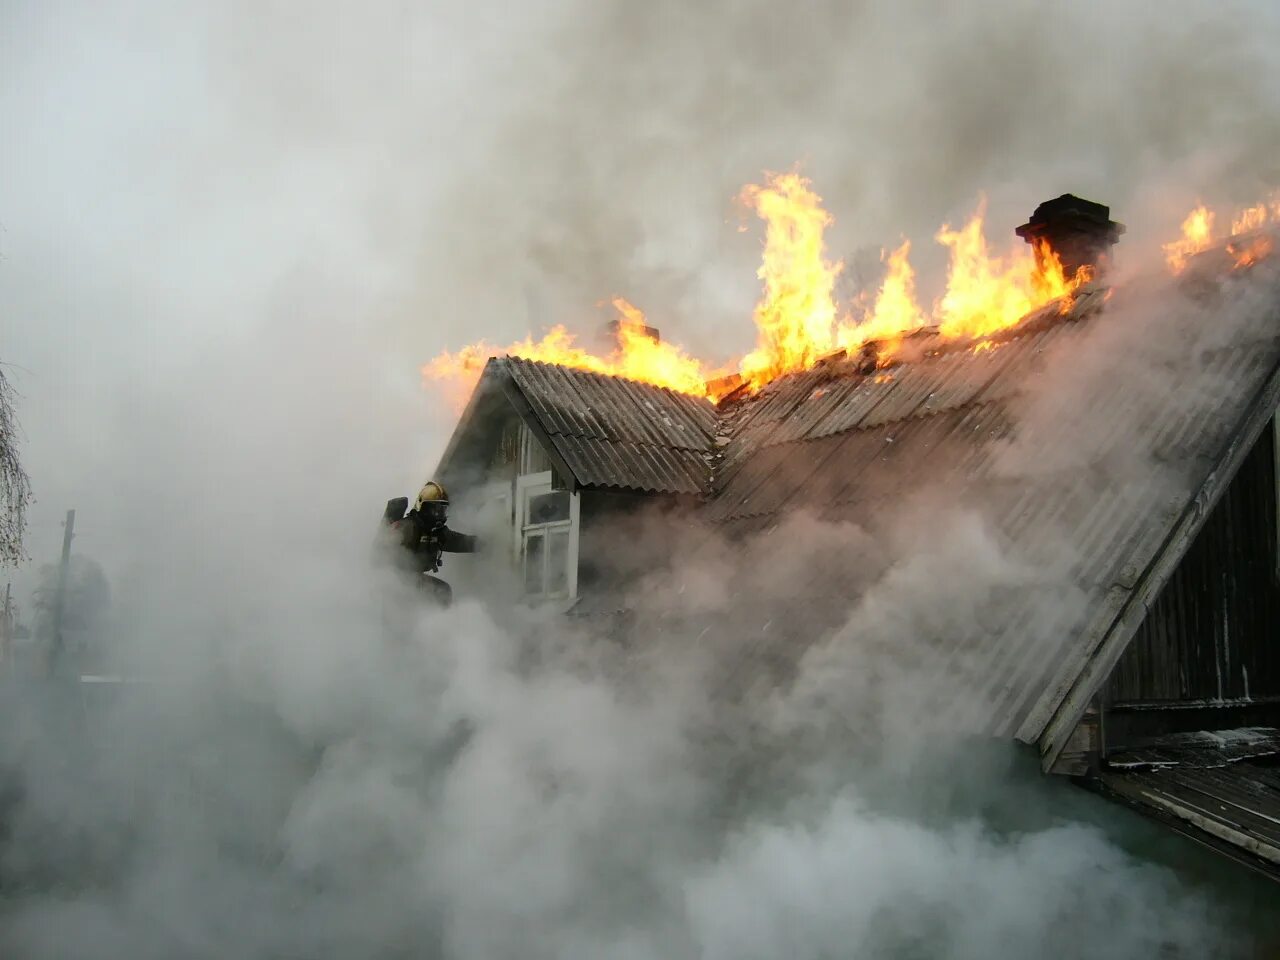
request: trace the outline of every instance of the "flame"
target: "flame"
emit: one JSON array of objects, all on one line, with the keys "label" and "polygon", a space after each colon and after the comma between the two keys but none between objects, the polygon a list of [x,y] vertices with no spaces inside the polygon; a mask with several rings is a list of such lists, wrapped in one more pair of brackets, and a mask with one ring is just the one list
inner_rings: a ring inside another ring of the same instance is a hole
[{"label": "flame", "polygon": [[1190,257],[1207,249],[1212,245],[1215,213],[1203,204],[1200,204],[1190,212],[1181,225],[1182,238],[1163,245],[1164,250],[1169,268],[1176,274],[1181,273],[1185,268]]},{"label": "flame", "polygon": [[869,341],[881,341],[881,354],[896,352],[896,346],[904,335],[925,326],[928,321],[916,298],[915,272],[909,261],[910,241],[904,240],[900,246],[891,252],[882,251],[881,258],[887,265],[886,272],[872,307],[866,309],[860,323],[841,323],[837,335],[838,346],[852,352]]},{"label": "flame", "polygon": [[1253,236],[1234,239],[1226,244],[1225,249],[1233,259],[1235,269],[1243,269],[1251,266],[1259,262],[1271,254],[1274,249],[1274,239],[1271,234],[1259,233]]},{"label": "flame", "polygon": [[[1273,223],[1280,221],[1280,192],[1268,199],[1239,210],[1231,219],[1230,238],[1223,247],[1233,260],[1236,270],[1249,267],[1273,253],[1275,239],[1270,233],[1259,233]],[[1181,273],[1192,256],[1208,249],[1221,240],[1215,233],[1214,226],[1218,218],[1214,210],[1201,203],[1188,214],[1181,226],[1182,237],[1163,246],[1170,269],[1176,274]]]},{"label": "flame", "polygon": [[455,353],[443,352],[421,368],[424,379],[446,382],[456,407],[465,405],[489,357],[510,356],[571,367],[601,374],[639,380],[697,396],[709,396],[705,382],[725,372],[707,368],[676,344],[656,340],[648,336],[644,313],[622,297],[614,297],[611,302],[619,314],[615,349],[606,356],[595,355],[575,342],[576,337],[560,324],[552,328],[538,341],[529,336],[504,348],[496,348],[483,341],[467,346]]},{"label": "flame", "polygon": [[834,284],[844,264],[826,260],[823,232],[833,221],[807,179],[793,172],[767,175],[766,185],[748,185],[739,196],[742,201],[753,208],[766,225],[763,259],[756,276],[764,282],[763,296],[753,312],[758,332],[756,349],[743,358],[740,369],[742,376],[756,389],[783,374],[808,368],[836,347],[834,331],[836,315]]},{"label": "flame", "polygon": [[[971,341],[975,353],[997,348],[1001,341],[992,338],[1054,301],[1063,314],[1071,309],[1077,289],[1092,279],[1092,270],[1084,266],[1068,277],[1059,255],[1043,239],[1034,238],[1030,248],[1016,242],[1005,254],[992,253],[985,236],[986,198],[959,229],[944,223],[934,238],[950,251],[945,290],[928,311],[920,307],[908,240],[881,255],[886,271],[873,302],[840,315],[834,289],[844,264],[828,256],[824,232],[834,222],[807,178],[794,172],[765,174],[764,183],[745,186],[739,197],[765,223],[762,262],[757,274],[763,289],[754,311],[758,343],[738,364],[713,369],[675,345],[650,338],[642,311],[620,296],[611,301],[619,316],[615,348],[603,357],[580,346],[563,326],[554,327],[537,342],[530,336],[501,350],[482,342],[434,358],[422,368],[424,377],[449,383],[460,405],[469,396],[489,356],[510,355],[636,380],[717,401],[733,392],[755,392],[776,378],[855,353],[874,341],[876,367],[894,365],[906,336],[934,324],[942,339]],[[1262,228],[1280,219],[1280,193],[1267,201],[1242,209],[1231,221],[1232,238],[1224,246],[1240,268],[1271,254],[1276,239]],[[1215,212],[1200,203],[1182,222],[1182,236],[1162,248],[1175,273],[1184,269],[1190,257],[1214,244]]]},{"label": "flame", "polygon": [[1259,229],[1271,223],[1280,221],[1280,191],[1275,191],[1268,198],[1252,206],[1244,208],[1233,218],[1231,233],[1235,236]]},{"label": "flame", "polygon": [[893,353],[904,335],[925,325],[928,319],[916,300],[915,273],[909,261],[910,244],[907,240],[891,252],[881,252],[887,269],[873,305],[857,320],[847,317],[838,320],[833,288],[844,263],[827,259],[823,231],[834,222],[807,179],[794,173],[768,175],[765,185],[749,185],[740,196],[767,224],[762,263],[757,275],[765,283],[762,296],[754,311],[759,344],[740,364],[741,375],[753,390],[786,373],[807,369],[830,355],[855,351],[870,341],[880,341],[879,353],[881,360]]},{"label": "flame", "polygon": [[1032,252],[1020,246],[1013,247],[1007,256],[993,256],[988,249],[984,229],[986,201],[982,198],[974,215],[957,231],[945,223],[936,236],[937,241],[951,250],[949,271],[945,291],[933,309],[940,322],[940,333],[947,338],[981,339],[1016,325],[1029,313],[1054,299],[1064,297],[1062,312],[1070,310],[1072,292],[1091,278],[1091,271],[1082,267],[1069,281],[1065,276],[1060,258],[1043,240],[1037,240]]},{"label": "flame", "polygon": [[1275,239],[1272,234],[1259,232],[1272,223],[1280,220],[1280,193],[1276,193],[1268,200],[1243,209],[1233,218],[1231,230],[1232,239],[1226,246],[1226,251],[1233,257],[1235,269],[1249,268],[1274,252]]},{"label": "flame", "polygon": [[643,312],[623,298],[616,295],[611,302],[620,315],[618,330],[618,348],[610,359],[610,374],[663,386],[679,392],[701,396],[706,395],[707,380],[723,375],[724,371],[706,369],[700,361],[688,355],[677,345],[652,338],[647,332],[647,326]]},{"label": "flame", "polygon": [[767,174],[764,183],[748,185],[738,197],[766,223],[762,262],[757,274],[764,287],[754,312],[758,346],[738,363],[738,373],[710,369],[675,345],[656,341],[647,336],[644,313],[620,296],[611,301],[619,315],[616,350],[601,357],[579,346],[563,326],[554,327],[537,342],[530,337],[499,350],[483,342],[435,358],[423,368],[424,377],[451,382],[456,402],[465,403],[489,356],[510,355],[633,379],[716,400],[741,388],[754,392],[779,376],[811,368],[821,360],[854,352],[875,340],[877,366],[892,364],[905,336],[934,322],[943,337],[982,340],[1014,325],[1039,306],[1061,297],[1063,312],[1070,308],[1072,292],[1090,277],[1084,269],[1068,281],[1058,255],[1040,240],[1031,252],[1019,244],[1005,257],[991,255],[984,236],[985,199],[962,229],[941,228],[936,239],[952,250],[946,290],[929,315],[918,302],[909,240],[880,255],[886,270],[873,304],[839,318],[834,290],[844,264],[827,256],[824,234],[833,221],[808,179],[796,172]]},{"label": "flame", "polygon": [[1265,202],[1243,209],[1232,221],[1231,234],[1235,236],[1258,229],[1265,225],[1271,217],[1271,212]]}]

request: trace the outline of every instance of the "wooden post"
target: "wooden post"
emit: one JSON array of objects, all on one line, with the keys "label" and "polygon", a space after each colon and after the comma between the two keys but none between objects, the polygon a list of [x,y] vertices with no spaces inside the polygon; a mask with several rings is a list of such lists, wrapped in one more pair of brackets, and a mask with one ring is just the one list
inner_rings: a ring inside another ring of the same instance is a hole
[{"label": "wooden post", "polygon": [[3,612],[0,616],[0,664],[6,665],[10,662],[13,634],[13,626],[11,596],[11,581],[6,586]]},{"label": "wooden post", "polygon": [[63,650],[62,626],[63,610],[69,567],[71,545],[74,534],[75,508],[67,511],[65,523],[61,559],[54,602],[52,638],[49,660],[49,674],[54,675],[58,669]]}]

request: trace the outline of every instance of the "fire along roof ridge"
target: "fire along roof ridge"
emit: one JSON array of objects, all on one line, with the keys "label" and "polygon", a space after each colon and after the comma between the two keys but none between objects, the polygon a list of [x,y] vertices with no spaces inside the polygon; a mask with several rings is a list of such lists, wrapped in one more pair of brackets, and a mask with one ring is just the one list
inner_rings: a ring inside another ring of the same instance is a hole
[{"label": "fire along roof ridge", "polygon": [[636,385],[645,389],[663,391],[699,402],[712,403],[706,397],[669,387],[616,374],[599,372],[571,365],[531,359],[514,354],[505,354],[491,359],[505,361],[513,361],[523,364],[531,364],[543,368],[555,368],[581,376],[592,376]]},{"label": "fire along roof ridge", "polygon": [[[929,325],[917,329],[900,338],[884,338],[868,341],[851,354],[848,350],[833,351],[808,368],[779,376],[754,393],[733,392],[715,404],[718,419],[732,424],[740,420],[743,410],[792,388],[802,378],[812,378],[815,389],[824,382],[880,375],[933,360],[943,356],[975,349],[981,343],[1002,344],[1037,333],[1057,324],[1083,320],[1100,308],[1111,288],[1096,282],[1082,287],[1071,299],[1058,298],[1026,314],[1014,325],[988,335],[965,338],[941,338],[939,325]],[[877,361],[882,344],[909,341],[925,341],[934,340],[917,353],[891,355],[882,365]]]},{"label": "fire along roof ridge", "polygon": [[[824,437],[888,429],[890,436],[901,427],[966,407],[998,401],[1010,354],[975,350],[985,342],[994,348],[1019,342],[1038,352],[1047,337],[1095,314],[1107,301],[1107,287],[1095,284],[1083,288],[1070,300],[1057,300],[1027,314],[1017,325],[986,338],[944,339],[927,327],[913,335],[924,348],[879,367],[863,351],[844,361],[831,359],[815,367],[774,380],[755,395],[716,409],[721,419],[707,500],[715,502],[738,494],[760,470],[754,469],[734,479],[766,450],[779,444],[788,448]],[[723,512],[723,505],[712,510],[711,519]]]},{"label": "fire along roof ridge", "polygon": [[[1027,315],[1017,325],[986,338],[954,340],[942,339],[936,326],[924,326],[902,338],[913,347],[878,367],[881,341],[871,341],[853,353],[836,351],[809,369],[778,377],[753,394],[737,393],[714,403],[706,397],[625,377],[511,355],[491,358],[485,374],[533,372],[538,385],[521,375],[522,394],[534,389],[531,408],[523,414],[538,419],[560,456],[576,461],[583,483],[601,484],[606,478],[589,466],[602,458],[623,460],[623,472],[636,471],[636,484],[615,481],[604,484],[657,491],[677,489],[713,499],[730,472],[757,448],[768,445],[769,424],[786,420],[805,397],[825,384],[901,375],[896,372],[926,365],[942,357],[971,349],[981,339],[996,343],[1015,340],[1061,322],[1084,316],[1082,293],[1065,314],[1058,301]],[[658,481],[642,449],[656,446],[675,454],[679,450],[698,454],[699,464],[688,463],[675,472],[666,463],[659,472],[665,480]],[[758,442],[746,436],[763,424],[765,428]],[[659,405],[657,423],[653,421],[650,399]],[[441,462],[452,459],[453,441]],[[458,433],[470,417],[464,414]]]}]

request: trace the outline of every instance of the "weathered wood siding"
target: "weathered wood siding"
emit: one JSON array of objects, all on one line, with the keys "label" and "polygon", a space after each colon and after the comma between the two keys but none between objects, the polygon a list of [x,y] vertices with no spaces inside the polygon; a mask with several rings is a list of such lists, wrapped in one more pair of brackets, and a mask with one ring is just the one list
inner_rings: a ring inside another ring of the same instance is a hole
[{"label": "weathered wood siding", "polygon": [[1274,430],[1264,431],[1140,629],[1113,672],[1105,698],[1113,706],[1191,701],[1241,701],[1280,698],[1280,588],[1277,583],[1276,479]]}]

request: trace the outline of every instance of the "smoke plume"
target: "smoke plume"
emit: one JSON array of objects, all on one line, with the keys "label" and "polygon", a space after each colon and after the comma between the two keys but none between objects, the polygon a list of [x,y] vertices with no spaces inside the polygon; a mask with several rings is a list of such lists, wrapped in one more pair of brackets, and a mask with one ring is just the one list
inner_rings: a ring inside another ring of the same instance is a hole
[{"label": "smoke plume", "polygon": [[[1108,203],[1130,229],[1117,254],[1134,269],[1195,199],[1247,200],[1279,180],[1277,12],[1267,3],[1164,3],[1158,11],[1105,5],[565,2],[514,8],[251,4],[8,4],[0,14],[0,113],[10,134],[0,165],[0,322],[35,494],[21,597],[59,548],[63,510],[77,508],[75,551],[98,562],[111,586],[104,667],[131,684],[4,683],[0,751],[6,787],[0,854],[0,944],[10,957],[908,957],[1227,955],[1249,949],[1275,896],[1148,825],[1039,775],[1034,758],[1001,742],[945,736],[920,723],[940,682],[913,639],[975,623],[1009,590],[1042,590],[1058,617],[1082,599],[1063,587],[1069,556],[1033,568],[1007,553],[985,503],[956,504],[926,485],[872,528],[791,517],[769,539],[734,545],[712,536],[672,562],[664,520],[615,534],[637,580],[631,641],[619,645],[593,625],[470,598],[446,612],[420,612],[369,566],[370,537],[383,502],[420,484],[452,430],[452,410],[419,386],[419,364],[478,335],[502,342],[553,321],[590,333],[604,297],[626,294],[669,336],[708,356],[749,347],[757,241],[738,232],[734,195],[762,171],[803,163],[836,218],[832,246],[854,258],[908,235],[922,252],[940,221],[962,215],[985,190],[993,229],[1021,222],[1038,201],[1068,190]],[[1140,336],[1165,315],[1140,305],[1088,335],[1071,376],[1039,385],[1015,407],[1028,437],[1125,348],[1153,406],[1223,387],[1185,367],[1173,342]],[[1007,449],[1006,480],[1036,483],[1042,450]],[[767,657],[781,628],[806,628],[811,646],[785,663]],[[1203,314],[1175,299],[1179,337],[1213,338]],[[806,622],[779,623],[778,608],[812,594]],[[1083,425],[1062,457],[1088,460],[1095,437]],[[831,600],[831,571],[859,589]],[[1110,464],[1122,481],[1150,463]],[[745,649],[773,666],[744,673]]]}]

